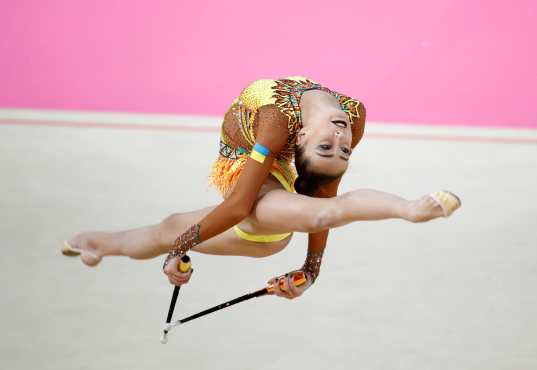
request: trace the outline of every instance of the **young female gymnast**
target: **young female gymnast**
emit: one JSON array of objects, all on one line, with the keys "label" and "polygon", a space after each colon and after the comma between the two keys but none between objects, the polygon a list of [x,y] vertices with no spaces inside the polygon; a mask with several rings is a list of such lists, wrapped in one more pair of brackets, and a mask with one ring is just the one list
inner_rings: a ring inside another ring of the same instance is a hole
[{"label": "young female gymnast", "polygon": [[[226,113],[222,125],[219,156],[213,167],[211,180],[221,192],[224,199],[219,205],[191,212],[172,214],[157,224],[131,230],[116,232],[83,232],[64,242],[62,254],[74,256],[78,255],[86,265],[93,266],[99,263],[103,256],[120,255],[138,259],[148,259],[167,253],[163,269],[170,283],[178,286],[188,282],[193,271],[182,273],[177,268],[179,259],[190,250],[206,254],[263,257],[277,253],[287,246],[294,232],[309,232],[307,255],[303,266],[296,270],[270,280],[276,295],[288,298],[299,297],[318,277],[329,229],[357,221],[398,218],[413,222],[422,222],[451,215],[461,204],[458,197],[448,191],[438,191],[415,200],[408,200],[382,191],[359,189],[337,196],[337,189],[353,149],[363,136],[366,112],[362,103],[303,77],[291,77],[277,80],[257,80],[245,88]],[[308,282],[297,288],[291,283],[293,274],[299,271],[305,273]]]}]

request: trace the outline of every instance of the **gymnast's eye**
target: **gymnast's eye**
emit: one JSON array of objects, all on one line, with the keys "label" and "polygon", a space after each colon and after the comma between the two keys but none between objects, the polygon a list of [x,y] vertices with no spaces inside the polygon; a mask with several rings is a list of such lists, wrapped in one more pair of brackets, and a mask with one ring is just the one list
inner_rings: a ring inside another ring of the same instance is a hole
[{"label": "gymnast's eye", "polygon": [[341,147],[341,150],[344,154],[349,155],[351,154],[351,150],[349,148],[345,147]]},{"label": "gymnast's eye", "polygon": [[320,144],[319,147],[320,149],[325,150],[330,150],[332,146],[329,144]]},{"label": "gymnast's eye", "polygon": [[333,123],[337,126],[342,128],[346,128],[348,126],[347,122],[346,122],[342,120],[333,120],[332,123]]}]

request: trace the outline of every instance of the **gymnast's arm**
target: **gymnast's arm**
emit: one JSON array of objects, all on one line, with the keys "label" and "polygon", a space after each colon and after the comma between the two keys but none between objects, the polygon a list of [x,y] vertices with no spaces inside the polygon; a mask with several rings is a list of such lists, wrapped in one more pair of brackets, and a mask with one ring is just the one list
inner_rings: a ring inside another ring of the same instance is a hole
[{"label": "gymnast's arm", "polygon": [[[317,233],[309,233],[308,238],[308,249],[306,259],[302,268],[302,271],[306,272],[313,283],[319,274],[323,254],[326,244],[328,238],[329,230],[325,230]],[[357,107],[357,116],[354,120],[352,127],[352,137],[351,148],[354,149],[363,137],[366,117],[366,111],[363,104],[359,103]],[[341,178],[341,177],[332,182],[319,188],[314,196],[322,198],[334,197],[337,196],[337,192]]]},{"label": "gymnast's arm", "polygon": [[[302,270],[306,273],[311,284],[313,284],[318,276],[319,275],[322,258],[328,237],[329,229],[318,232],[308,234],[308,249],[307,254]],[[315,194],[315,197],[326,198],[337,196],[337,192],[341,177],[330,183],[320,187]]]},{"label": "gymnast's arm", "polygon": [[[323,253],[325,248],[329,230],[325,230],[315,233],[309,233],[308,238],[308,250],[305,262],[301,268],[290,272],[284,275],[269,280],[268,284],[274,286],[274,294],[289,299],[293,299],[302,295],[304,291],[310,287],[315,281],[319,274]],[[315,197],[331,197],[337,195],[337,190],[341,177],[330,183],[320,187],[314,194]],[[301,271],[307,275],[307,284],[297,287],[292,284],[294,274]]]},{"label": "gymnast's arm", "polygon": [[260,189],[269,174],[274,158],[287,142],[288,138],[287,118],[272,105],[260,107],[257,113],[258,124],[257,143],[271,151],[261,163],[249,157],[231,194],[220,204],[200,221],[177,238],[166,260],[164,268],[171,258],[182,256],[190,249],[196,245],[225,231],[239,223],[250,214]]},{"label": "gymnast's arm", "polygon": [[[326,244],[328,238],[329,230],[322,230],[324,231],[308,234],[308,249],[306,258],[302,268],[282,276],[270,280],[269,283],[274,285],[275,294],[291,299],[299,296],[314,283],[319,274],[323,255]],[[352,126],[352,136],[351,147],[354,149],[363,137],[365,124],[366,114],[364,105],[360,102],[354,101],[357,103]],[[332,182],[321,187],[315,192],[314,197],[325,198],[336,197],[341,177]],[[291,283],[292,276],[296,271],[301,271],[305,272],[308,278],[308,284],[298,287],[294,287]],[[284,289],[279,289],[281,282],[283,285]]]}]

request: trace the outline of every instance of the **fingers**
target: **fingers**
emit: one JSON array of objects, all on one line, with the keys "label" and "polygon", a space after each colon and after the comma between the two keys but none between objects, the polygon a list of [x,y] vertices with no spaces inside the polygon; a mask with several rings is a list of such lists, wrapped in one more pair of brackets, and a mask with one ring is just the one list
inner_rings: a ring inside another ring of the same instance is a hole
[{"label": "fingers", "polygon": [[303,291],[300,287],[296,287],[292,281],[293,274],[291,273],[292,274],[288,274],[285,280],[286,282],[286,288],[294,298],[298,297],[302,295]]},{"label": "fingers", "polygon": [[277,280],[277,290],[280,294],[276,294],[282,297],[290,299],[294,298],[290,292],[286,277],[284,276],[283,276],[278,279]]},{"label": "fingers", "polygon": [[166,275],[171,276],[172,276],[177,279],[182,280],[188,280],[190,277],[193,271],[193,269],[190,269],[189,271],[185,273],[177,271],[171,272],[168,274]]},{"label": "fingers", "polygon": [[288,278],[288,283],[291,292],[294,297],[294,298],[299,297],[303,294],[305,290],[309,288],[310,285],[309,280],[299,286],[296,286],[293,279],[296,273],[298,273],[302,274],[304,272],[300,271],[297,271],[289,273]]},{"label": "fingers", "polygon": [[276,294],[276,288],[277,282],[277,278],[274,278],[270,279],[267,283],[268,286],[272,286],[273,288],[272,292],[269,294]]},{"label": "fingers", "polygon": [[273,285],[274,289],[273,294],[282,297],[289,299],[294,299],[302,294],[302,290],[293,286],[291,278],[291,274],[286,274],[286,275],[271,279],[268,283],[269,284]]},{"label": "fingers", "polygon": [[180,286],[184,284],[185,282],[184,280],[180,280],[173,277],[168,277],[168,279],[171,284],[175,286]]},{"label": "fingers", "polygon": [[168,274],[168,279],[171,284],[178,286],[180,286],[187,283],[190,279],[193,270],[191,268],[190,272],[186,273],[176,273]]},{"label": "fingers", "polygon": [[178,270],[177,266],[178,264],[178,259],[179,258],[175,257],[168,260],[166,260],[165,265],[163,270],[166,275],[167,273],[167,275],[173,272],[177,272]]},{"label": "fingers", "polygon": [[294,298],[294,297],[291,290],[289,282],[289,276],[286,274],[285,276],[281,277],[280,278],[279,286],[281,287],[281,291],[286,295],[286,298]]},{"label": "fingers", "polygon": [[[164,272],[167,276],[170,283],[176,286],[180,286],[187,283],[189,281],[194,269],[190,268],[189,272],[184,273],[177,270],[179,269],[175,268],[172,267],[175,266],[170,264],[165,268]],[[170,265],[173,266],[169,268]]]},{"label": "fingers", "polygon": [[273,286],[273,290],[272,294],[279,296],[284,296],[284,294],[281,289],[279,285],[279,277],[275,277],[277,278],[270,279],[268,283]]}]

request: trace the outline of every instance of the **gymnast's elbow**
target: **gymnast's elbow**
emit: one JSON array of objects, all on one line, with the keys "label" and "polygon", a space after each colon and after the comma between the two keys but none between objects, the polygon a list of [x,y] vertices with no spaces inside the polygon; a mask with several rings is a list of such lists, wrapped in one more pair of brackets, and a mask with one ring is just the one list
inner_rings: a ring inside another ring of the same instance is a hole
[{"label": "gymnast's elbow", "polygon": [[250,212],[251,214],[251,209],[245,206],[240,206],[235,209],[233,213],[233,214],[235,218],[236,224],[239,223],[249,216]]},{"label": "gymnast's elbow", "polygon": [[235,197],[231,196],[228,200],[228,207],[229,205],[228,212],[229,210],[228,217],[234,221],[234,225],[239,223],[249,216],[252,210],[253,206],[250,202],[246,202],[239,197]]}]

